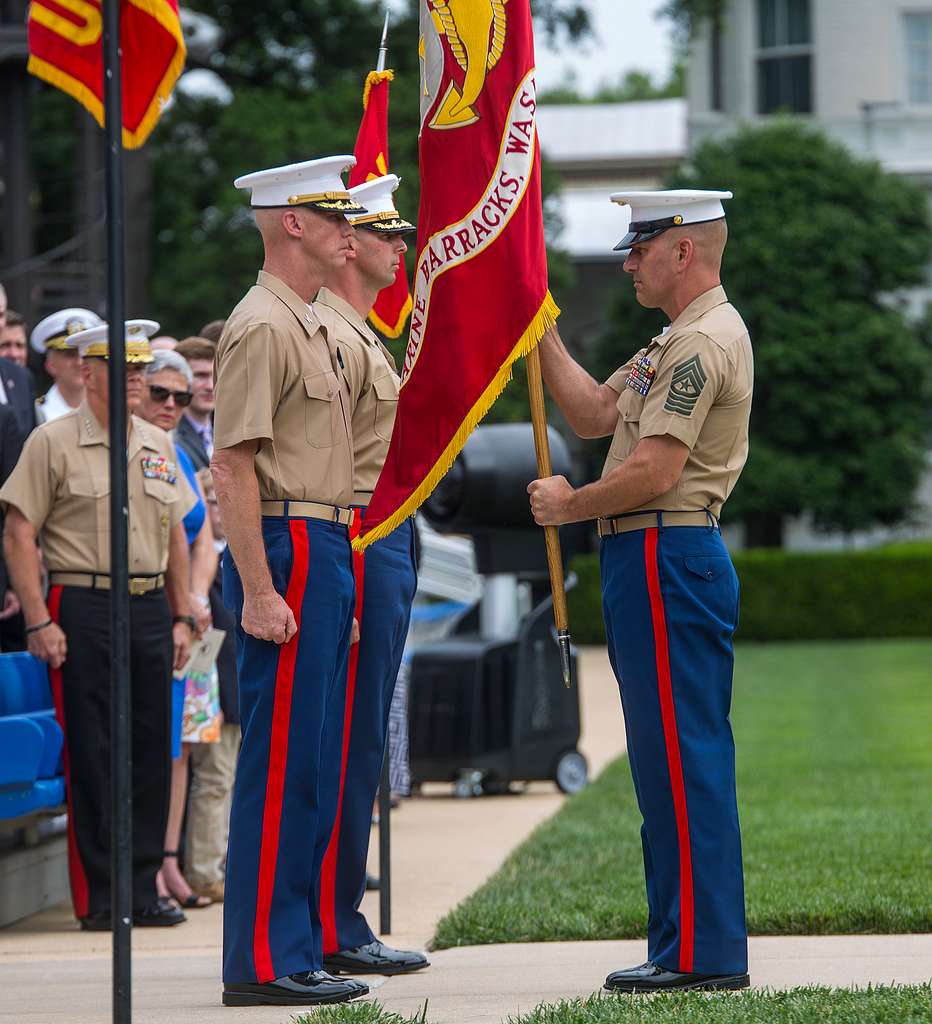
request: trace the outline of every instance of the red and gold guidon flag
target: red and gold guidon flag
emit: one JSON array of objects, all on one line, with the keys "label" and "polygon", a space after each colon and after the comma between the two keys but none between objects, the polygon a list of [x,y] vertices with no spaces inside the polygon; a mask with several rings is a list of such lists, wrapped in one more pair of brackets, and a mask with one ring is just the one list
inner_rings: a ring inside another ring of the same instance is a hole
[{"label": "red and gold guidon flag", "polygon": [[509,381],[514,362],[532,349],[560,314],[548,290],[536,124],[535,65],[530,0],[421,0],[421,61],[420,202],[412,319],[401,372],[401,392],[390,450],[356,545],[362,547],[388,534],[419,507],[446,472],[471,433]]},{"label": "red and gold guidon flag", "polygon": [[[388,119],[389,85],[395,75],[391,70],[370,72],[366,80],[363,99],[363,115],[354,151],[357,163],[350,173],[349,186],[354,186],[389,173]],[[368,319],[385,336],[394,339],[401,335],[412,307],[406,267],[402,259],[393,284],[379,292],[374,306]]]},{"label": "red and gold guidon flag", "polygon": [[[144,143],[157,122],[162,108],[183,68],[186,54],[177,0],[121,0],[122,99],[123,109],[123,146],[135,149]],[[64,91],[84,105],[100,124],[104,125],[102,0],[31,0],[28,17],[29,72]]]}]

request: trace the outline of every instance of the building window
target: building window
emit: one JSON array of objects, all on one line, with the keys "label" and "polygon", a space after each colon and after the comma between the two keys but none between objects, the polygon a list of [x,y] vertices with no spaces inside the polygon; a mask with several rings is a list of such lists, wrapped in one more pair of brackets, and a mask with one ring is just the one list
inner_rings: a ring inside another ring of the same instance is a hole
[{"label": "building window", "polygon": [[812,113],[812,38],[809,0],[758,0],[758,113],[767,114],[782,110],[798,113]]},{"label": "building window", "polygon": [[907,90],[908,102],[918,104],[932,104],[932,13],[912,13],[904,16],[906,50]]}]

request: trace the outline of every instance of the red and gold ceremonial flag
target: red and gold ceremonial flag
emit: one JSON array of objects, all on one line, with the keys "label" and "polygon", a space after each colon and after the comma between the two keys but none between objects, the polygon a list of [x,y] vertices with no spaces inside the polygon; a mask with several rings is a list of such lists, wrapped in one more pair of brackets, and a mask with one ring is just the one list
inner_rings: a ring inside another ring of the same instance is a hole
[{"label": "red and gold ceremonial flag", "polygon": [[[122,99],[123,109],[123,146],[135,149],[144,143],[157,122],[162,108],[183,68],[186,54],[177,0],[121,0]],[[102,127],[104,123],[103,79],[102,0],[31,0],[28,18],[29,72],[66,92],[85,106]]]},{"label": "red and gold ceremonial flag", "polygon": [[420,154],[421,194],[412,318],[403,364],[401,393],[390,451],[367,512],[359,547],[388,534],[428,497],[510,378],[513,363],[532,349],[560,313],[548,291],[536,122],[535,60],[529,0],[421,0],[421,53],[422,67]]},{"label": "red and gold ceremonial flag", "polygon": [[[350,173],[349,186],[354,186],[389,173],[388,121],[389,85],[394,76],[392,70],[370,72],[366,80],[363,99],[364,110],[354,152],[357,163]],[[380,292],[368,317],[376,329],[389,338],[399,338],[412,308],[406,266],[402,259],[394,283]]]}]

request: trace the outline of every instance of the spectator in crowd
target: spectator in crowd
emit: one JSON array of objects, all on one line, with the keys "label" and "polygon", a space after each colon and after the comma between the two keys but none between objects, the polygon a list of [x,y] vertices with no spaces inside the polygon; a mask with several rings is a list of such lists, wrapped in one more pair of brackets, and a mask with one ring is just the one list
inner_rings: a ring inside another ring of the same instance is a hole
[{"label": "spectator in crowd", "polygon": [[[0,550],[0,651],[21,650],[24,648],[19,600],[11,587],[5,560]],[[0,486],[9,477],[18,460],[22,450],[22,444],[14,411],[8,406],[0,405]],[[19,619],[18,628],[13,627],[13,619]]]},{"label": "spectator in crowd", "polygon": [[[25,440],[36,425],[34,404],[35,398],[35,387],[31,373],[25,367],[5,358],[0,358],[0,404],[11,406],[16,416],[18,431],[21,441]],[[0,284],[0,333],[6,329],[8,315],[7,296],[2,284]]]},{"label": "spectator in crowd", "polygon": [[187,452],[197,470],[208,468],[213,452],[214,366],[215,345],[200,337],[189,337],[180,342],[176,350],[187,362],[193,374],[193,397],[189,407],[185,409],[177,430],[177,441]]},{"label": "spectator in crowd", "polygon": [[92,311],[81,308],[68,308],[56,312],[45,318],[34,327],[30,339],[30,345],[35,352],[45,356],[45,369],[54,384],[45,395],[35,401],[35,411],[37,422],[42,423],[54,420],[78,408],[84,400],[85,390],[80,354],[77,348],[68,344],[69,337],[76,333],[102,324],[101,319]]},{"label": "spectator in crowd", "polygon": [[223,318],[209,322],[200,329],[197,336],[210,342],[215,345],[218,343],[226,322]]},{"label": "spectator in crowd", "polygon": [[[182,677],[175,697],[177,707],[173,723],[173,751],[171,797],[165,840],[164,857],[160,878],[165,890],[186,909],[198,909],[208,906],[211,901],[208,897],[195,895],[182,872],[179,863],[179,849],[187,792],[190,753],[193,744],[181,742],[181,729],[184,718],[184,681]],[[217,571],[218,557],[203,495],[193,465],[184,450],[178,445],[178,463],[198,500],[184,518],[184,526],[190,551],[190,602],[199,635],[211,625],[209,593]],[[174,351],[159,350],[146,368],[146,383],[138,408],[139,416],[170,434],[176,429],[183,411],[192,401],[192,371],[183,358]]]},{"label": "spectator in crowd", "polygon": [[[222,601],[221,576],[218,572],[210,593],[213,626],[226,633],[217,662],[222,717],[221,736],[219,743],[193,744],[190,755],[192,774],[190,785],[186,834],[185,875],[195,892],[218,902],[223,900],[226,849],[229,827],[229,818],[236,759],[240,743],[240,727],[236,665],[235,618]],[[226,542],[210,470],[205,468],[197,473],[204,493],[218,554],[225,548]]]},{"label": "spectator in crowd", "polygon": [[6,315],[6,324],[0,331],[0,357],[11,361],[22,367],[27,367],[27,334],[25,320],[22,315],[8,308]]},{"label": "spectator in crowd", "polygon": [[[108,326],[104,325],[71,335],[69,342],[81,350],[87,398],[76,412],[42,425],[30,438],[13,473],[0,490],[0,504],[6,511],[4,547],[12,582],[25,611],[29,652],[48,663],[57,716],[64,733],[69,822],[69,863],[75,913],[86,930],[102,931],[111,929],[110,702],[111,638],[110,634],[109,465]],[[172,671],[188,661],[195,624],[190,612],[188,551],[182,520],[197,500],[183,475],[178,473],[174,447],[168,434],[129,414],[127,448],[129,530],[130,653],[133,688],[131,735],[133,758],[133,921],[138,926],[169,926],[184,922],[185,916],[172,902],[158,897],[155,879],[162,861],[170,781],[170,683]],[[143,367],[152,357],[147,338],[159,327],[151,321],[128,321],[125,326],[127,414],[135,412],[143,387]],[[51,586],[45,597],[36,539],[40,539]]]},{"label": "spectator in crowd", "polygon": [[178,344],[178,339],[167,335],[161,335],[152,339],[151,344],[153,352],[158,351],[174,351]]}]

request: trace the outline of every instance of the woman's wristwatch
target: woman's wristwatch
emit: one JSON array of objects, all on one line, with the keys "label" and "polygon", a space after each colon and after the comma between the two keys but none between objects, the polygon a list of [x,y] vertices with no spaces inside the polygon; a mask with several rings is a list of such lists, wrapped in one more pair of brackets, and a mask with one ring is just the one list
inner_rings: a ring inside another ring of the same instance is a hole
[{"label": "woman's wristwatch", "polygon": [[184,623],[189,627],[193,634],[196,630],[196,623],[194,617],[190,615],[175,615],[172,620],[173,624]]}]

